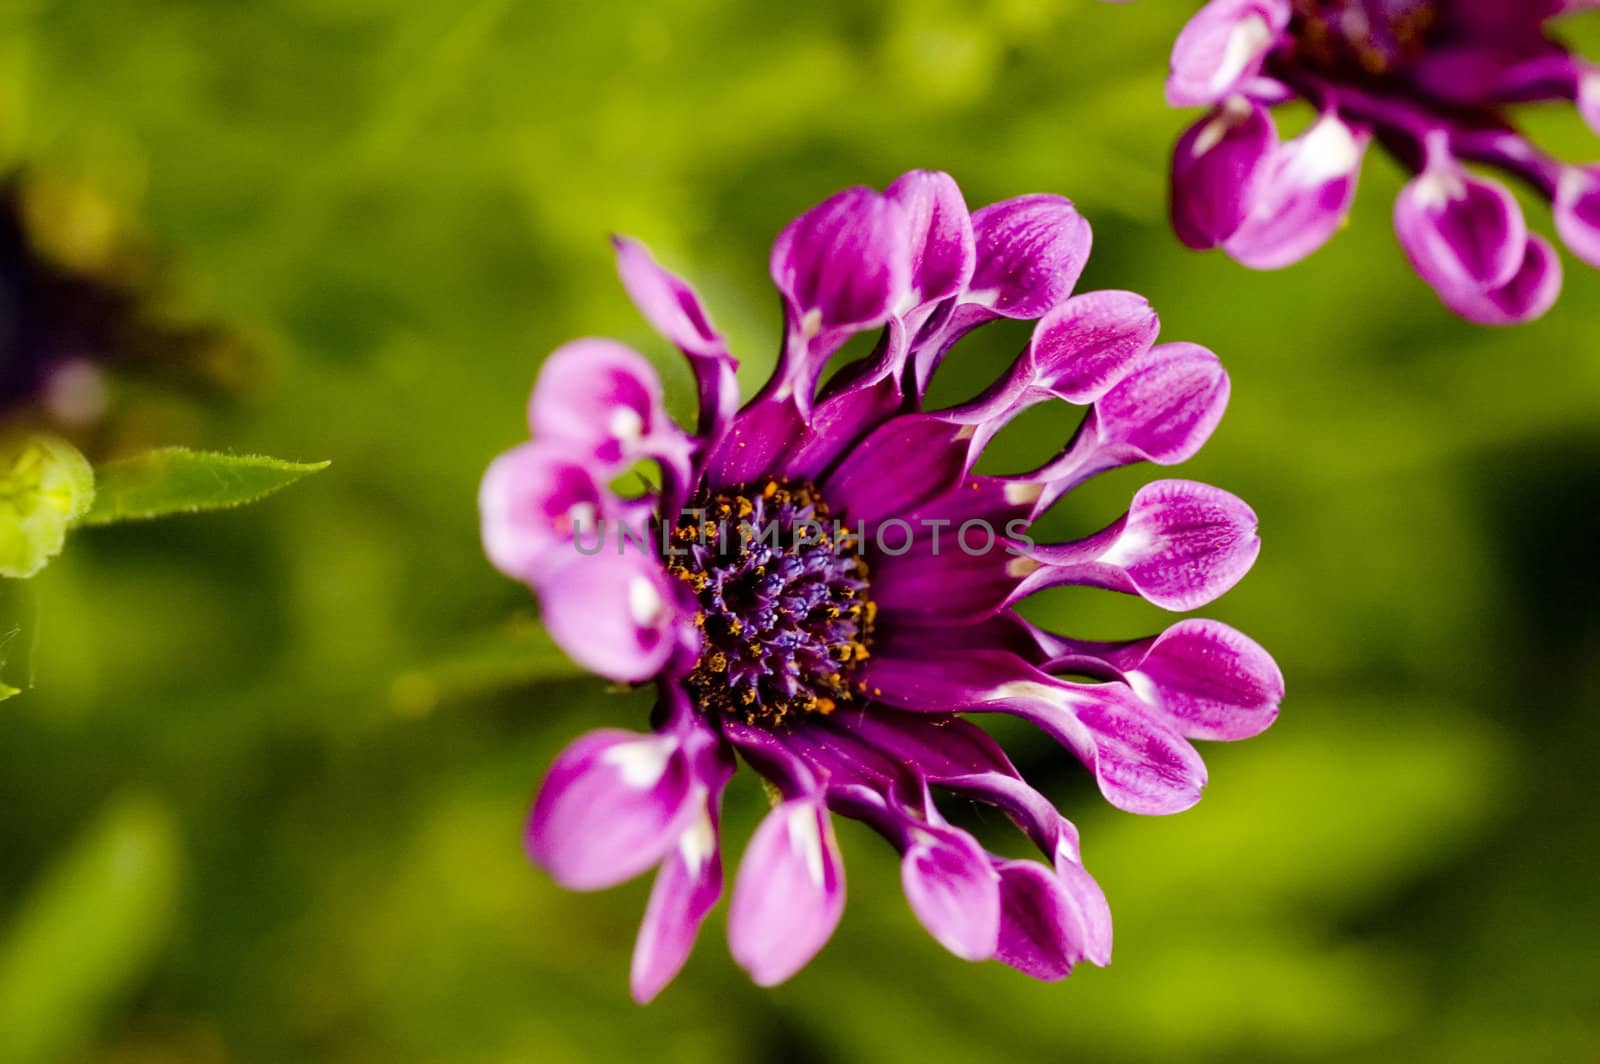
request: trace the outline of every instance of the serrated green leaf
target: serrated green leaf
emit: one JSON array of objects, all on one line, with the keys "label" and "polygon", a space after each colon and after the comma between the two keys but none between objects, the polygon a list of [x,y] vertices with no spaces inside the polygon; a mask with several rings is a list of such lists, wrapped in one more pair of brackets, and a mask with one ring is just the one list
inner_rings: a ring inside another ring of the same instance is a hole
[{"label": "serrated green leaf", "polygon": [[0,578],[23,578],[34,575],[61,550],[68,528],[90,509],[95,493],[94,474],[88,462],[70,443],[53,436],[34,433],[9,433],[0,435]]},{"label": "serrated green leaf", "polygon": [[82,523],[90,526],[235,507],[258,501],[306,476],[326,468],[329,462],[297,463],[261,456],[233,455],[171,447],[108,463],[99,469],[95,501]]}]

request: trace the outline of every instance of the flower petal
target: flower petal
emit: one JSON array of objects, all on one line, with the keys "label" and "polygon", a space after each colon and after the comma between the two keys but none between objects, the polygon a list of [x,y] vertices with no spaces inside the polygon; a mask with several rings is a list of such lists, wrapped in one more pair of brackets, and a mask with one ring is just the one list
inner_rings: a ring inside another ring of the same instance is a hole
[{"label": "flower petal", "polygon": [[1573,166],[1564,172],[1558,183],[1553,205],[1556,228],[1562,240],[1573,254],[1591,266],[1600,268],[1600,168],[1586,169]]},{"label": "flower petal", "polygon": [[909,904],[921,923],[935,939],[958,957],[975,961],[989,958],[995,951],[1000,923],[999,879],[983,849],[969,833],[958,829],[928,825],[912,828],[912,840],[902,856],[902,881]]},{"label": "flower petal", "polygon": [[1070,917],[1069,936],[1085,959],[1103,968],[1110,964],[1112,948],[1112,920],[1109,906],[1101,887],[1076,859],[1075,855],[1058,854],[1055,864],[1057,877],[1067,897],[1066,913]]},{"label": "flower petal", "polygon": [[971,214],[976,242],[976,266],[962,303],[979,305],[1000,316],[1021,319],[1036,319],[1070,295],[1086,264],[1092,242],[1091,229],[1070,201],[1058,195],[1033,194],[988,205]]},{"label": "flower petal", "polygon": [[1094,774],[1104,797],[1118,808],[1151,816],[1183,811],[1198,801],[1206,780],[1204,764],[1190,744],[1159,719],[1124,683],[1078,684],[1057,680],[1007,652],[949,650],[938,655],[937,660],[877,653],[862,665],[860,677],[875,699],[895,708],[934,713],[1000,712],[1028,720],[1074,753]]},{"label": "flower petal", "polygon": [[1132,292],[1109,290],[1076,295],[1055,307],[1037,323],[1025,358],[1035,384],[1067,402],[1085,404],[1096,401],[1127,374],[1150,350],[1159,332],[1159,319],[1146,299]]},{"label": "flower petal", "polygon": [[1222,418],[1230,393],[1229,379],[1215,353],[1193,343],[1173,343],[1155,347],[1143,364],[1097,401],[1093,413],[1093,427],[1100,446],[1127,456],[1127,460],[1147,460],[1163,466],[1182,463],[1198,452]]},{"label": "flower petal", "polygon": [[1078,671],[1083,655],[1109,663],[1140,697],[1160,710],[1186,738],[1229,741],[1247,738],[1260,733],[1276,719],[1284,693],[1283,675],[1269,654],[1249,637],[1218,621],[1185,618],[1157,637],[1116,646],[1081,645],[1075,652],[1050,661],[1051,670]]},{"label": "flower petal", "polygon": [[681,643],[683,627],[677,601],[680,588],[646,549],[619,531],[611,531],[592,556],[581,554],[574,545],[571,555],[537,578],[542,621],[549,635],[575,662],[603,676],[623,683],[643,682],[657,675]]},{"label": "flower petal", "polygon": [[927,304],[953,296],[967,285],[975,265],[975,241],[971,217],[959,188],[948,174],[936,171],[916,170],[901,175],[885,191],[885,196],[902,205],[908,219],[910,262],[910,280],[916,304]]},{"label": "flower petal", "polygon": [[1103,796],[1118,809],[1145,815],[1168,815],[1188,809],[1199,800],[1207,781],[1206,769],[1197,752],[1178,733],[1160,721],[1121,684],[1074,685],[1073,716],[1093,735],[1094,757],[1090,763]]},{"label": "flower petal", "polygon": [[1050,869],[1033,861],[1006,860],[998,862],[1002,914],[995,959],[1042,981],[1059,981],[1069,974],[1074,964],[1088,956],[1090,944],[1080,902]]},{"label": "flower petal", "polygon": [[711,323],[696,293],[685,281],[661,267],[644,245],[627,238],[613,237],[619,276],[631,299],[651,325],[685,354],[695,375],[699,394],[702,435],[714,437],[738,407],[739,396],[735,373],[737,362],[728,351],[725,340]]},{"label": "flower petal", "polygon": [[971,438],[971,431],[930,414],[906,414],[880,424],[846,456],[822,486],[827,499],[850,524],[898,518],[947,493],[965,474],[971,452],[964,442]]},{"label": "flower petal", "polygon": [[904,299],[911,282],[906,211],[901,204],[866,187],[854,187],[840,192],[792,221],[776,239],[771,256],[771,276],[793,310],[792,326],[810,335],[838,329],[860,329],[881,325]]},{"label": "flower petal", "polygon": [[1471,175],[1452,162],[1435,162],[1405,186],[1396,201],[1394,219],[1399,241],[1420,277],[1440,291],[1478,291],[1501,287],[1511,281],[1525,262],[1528,236],[1523,213],[1510,193],[1501,184]]},{"label": "flower petal", "polygon": [[1525,245],[1525,258],[1520,268],[1507,284],[1485,291],[1470,289],[1439,289],[1439,296],[1454,313],[1476,324],[1498,326],[1521,324],[1541,317],[1554,305],[1563,284],[1563,272],[1560,260],[1550,243],[1538,235],[1529,235]]},{"label": "flower petal", "polygon": [[680,836],[658,872],[633,953],[630,976],[631,991],[636,1003],[647,1004],[678,974],[691,951],[701,923],[720,897],[722,886],[722,865],[719,851],[715,798],[701,807]]},{"label": "flower petal", "polygon": [[1170,210],[1175,231],[1186,246],[1198,250],[1213,249],[1234,235],[1254,210],[1278,147],[1278,136],[1269,112],[1255,101],[1235,95],[1185,132],[1175,148],[1171,178]]},{"label": "flower petal", "polygon": [[1251,568],[1260,550],[1257,516],[1244,502],[1226,491],[1195,482],[1175,479],[1151,482],[1136,493],[1127,516],[1102,532],[1072,544],[1036,547],[1029,556],[1042,567],[1020,584],[1013,601],[1044,587],[1069,583],[1134,593],[1167,610],[1184,611],[1208,604],[1234,586]]},{"label": "flower petal", "polygon": [[1262,61],[1288,23],[1290,11],[1286,0],[1213,0],[1190,19],[1175,41],[1166,88],[1167,102],[1174,107],[1207,106],[1226,98],[1259,72]]},{"label": "flower petal", "polygon": [[498,456],[487,469],[479,491],[482,537],[485,550],[493,564],[507,575],[532,584],[553,562],[564,560],[575,535],[596,536],[599,519],[610,511],[609,494],[585,462],[561,446],[531,441]]},{"label": "flower petal", "polygon": [[808,797],[788,800],[771,811],[757,829],[741,862],[730,906],[728,933],[731,954],[759,986],[773,986],[788,979],[808,963],[829,939],[841,918],[844,901],[843,869],[828,814],[819,800]]},{"label": "flower petal", "polygon": [[1354,200],[1362,159],[1371,135],[1354,132],[1334,114],[1326,114],[1302,135],[1282,145],[1250,214],[1224,245],[1230,257],[1254,269],[1277,269],[1296,263],[1324,245],[1345,221]]},{"label": "flower petal", "polygon": [[530,857],[565,888],[594,891],[622,883],[658,863],[695,812],[696,785],[680,741],[672,735],[647,735],[607,728],[581,737],[558,756],[540,789],[528,823],[525,840]]},{"label": "flower petal", "polygon": [[590,338],[570,342],[553,352],[543,364],[529,405],[529,422],[536,437],[560,441],[586,451],[597,461],[616,468],[645,455],[680,459],[688,447],[682,432],[664,412],[660,381],[647,359],[630,348],[613,340]]}]

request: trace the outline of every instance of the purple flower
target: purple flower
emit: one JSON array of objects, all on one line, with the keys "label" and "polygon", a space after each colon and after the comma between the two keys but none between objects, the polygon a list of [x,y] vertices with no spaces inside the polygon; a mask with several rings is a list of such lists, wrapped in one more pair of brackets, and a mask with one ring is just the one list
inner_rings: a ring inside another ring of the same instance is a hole
[{"label": "purple flower", "polygon": [[[1166,95],[1173,106],[1211,108],[1176,146],[1172,178],[1172,214],[1175,231],[1190,248],[1221,248],[1248,267],[1273,270],[1297,262],[1323,245],[1344,222],[1353,201],[1363,156],[1374,138],[1415,175],[1395,204],[1395,226],[1401,245],[1417,272],[1458,316],[1483,324],[1511,324],[1539,318],[1554,303],[1562,283],[1561,264],[1548,240],[1528,232],[1519,206],[1499,182],[1470,174],[1463,164],[1476,164],[1519,179],[1553,204],[1557,234],[1577,258],[1600,267],[1600,172],[1546,156],[1506,116],[1511,104],[1568,101],[1600,132],[1600,68],[1574,55],[1547,33],[1547,24],[1559,15],[1593,5],[1593,0],[1211,0],[1185,27],[1175,43]],[[1300,97],[1319,112],[1308,130],[1285,142],[1278,136],[1269,108]]]},{"label": "purple flower", "polygon": [[158,310],[164,294],[156,253],[118,225],[75,227],[69,223],[83,209],[100,218],[109,207],[91,194],[28,168],[0,173],[0,423],[43,424],[84,442],[108,414],[112,369],[158,370],[165,376],[217,392],[231,392],[254,374],[254,355],[243,338],[222,327],[170,320]]},{"label": "purple flower", "polygon": [[38,402],[67,422],[89,420],[98,415],[104,390],[93,364],[127,346],[134,301],[128,293],[104,279],[61,264],[41,253],[30,228],[20,175],[14,173],[0,180],[0,418]]},{"label": "purple flower", "polygon": [[[728,934],[732,955],[763,986],[791,977],[828,941],[842,913],[845,878],[832,816],[870,823],[900,852],[906,899],[932,936],[960,958],[994,958],[1044,980],[1064,977],[1079,960],[1108,964],[1111,944],[1107,901],[1082,864],[1077,831],[965,714],[1005,713],[1032,722],[1086,764],[1113,805],[1139,813],[1175,813],[1199,799],[1206,772],[1189,739],[1245,739],[1272,723],[1283,691],[1274,661],[1248,638],[1215,621],[1185,619],[1160,636],[1125,644],[1077,641],[1033,627],[1014,608],[1036,590],[1068,584],[1110,588],[1180,611],[1206,605],[1242,578],[1257,554],[1256,516],[1237,497],[1197,483],[1164,479],[1138,490],[1126,515],[1075,543],[1035,543],[1031,522],[1063,495],[1099,473],[1142,461],[1171,466],[1195,453],[1221,418],[1228,380],[1214,354],[1193,344],[1156,344],[1159,322],[1145,299],[1125,291],[1071,294],[1091,246],[1088,225],[1062,197],[1027,196],[970,212],[948,175],[913,171],[881,193],[851,188],[799,217],[778,236],[771,266],[785,309],[785,337],[773,377],[749,404],[738,406],[732,356],[692,290],[632,241],[616,240],[621,279],[646,318],[691,361],[701,409],[692,435],[666,417],[657,380],[644,358],[609,340],[576,340],[545,361],[529,408],[534,439],[495,459],[482,484],[483,537],[491,560],[538,592],[548,633],[578,662],[611,679],[657,687],[652,732],[594,731],[559,755],[538,795],[527,830],[529,854],[562,885],[595,890],[659,869],[632,964],[633,996],[647,1002],[676,975],[721,887],[720,796],[739,756],[768,781],[775,802],[746,849],[732,888]],[[954,408],[926,410],[923,389],[943,357],[967,331],[1001,317],[1037,321],[1030,343],[998,382]],[[1010,477],[974,473],[983,446],[1020,411],[1050,401],[1087,407],[1082,427],[1043,468]],[[1002,810],[1044,854],[1045,863],[998,857],[942,815],[935,797],[950,794]],[[854,334],[877,332],[876,349],[822,382],[823,367]],[[644,494],[625,498],[610,486],[643,461],[657,473]]]}]

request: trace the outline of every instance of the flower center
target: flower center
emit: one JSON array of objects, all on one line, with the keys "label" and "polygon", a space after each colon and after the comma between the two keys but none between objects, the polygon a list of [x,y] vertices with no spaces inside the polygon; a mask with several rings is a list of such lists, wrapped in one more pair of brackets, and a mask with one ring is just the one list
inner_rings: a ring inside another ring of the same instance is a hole
[{"label": "flower center", "polygon": [[875,608],[868,597],[867,567],[861,556],[859,536],[836,523],[810,486],[786,486],[770,480],[761,490],[698,497],[675,526],[667,569],[693,589],[700,605],[695,624],[702,629],[702,655],[687,682],[701,709],[737,716],[750,723],[781,724],[791,712],[828,713],[851,698],[850,678],[856,663],[867,657]]},{"label": "flower center", "polygon": [[1296,41],[1299,56],[1310,65],[1334,74],[1379,77],[1415,61],[1426,47],[1428,35],[1439,23],[1439,0],[1295,0],[1290,30]]}]

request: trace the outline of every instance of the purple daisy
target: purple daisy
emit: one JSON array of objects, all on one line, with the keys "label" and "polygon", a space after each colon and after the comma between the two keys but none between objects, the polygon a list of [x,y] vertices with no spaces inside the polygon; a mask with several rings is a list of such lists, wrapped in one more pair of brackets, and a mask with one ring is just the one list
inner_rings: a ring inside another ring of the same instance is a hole
[{"label": "purple daisy", "polygon": [[[720,891],[719,798],[739,755],[769,783],[775,804],[747,846],[732,892],[728,932],[732,955],[762,986],[788,979],[826,943],[842,914],[845,878],[830,819],[835,813],[871,824],[903,854],[903,887],[915,914],[940,943],[964,959],[995,958],[1040,979],[1061,979],[1080,959],[1106,965],[1112,945],[1107,901],[1081,862],[1077,831],[965,714],[1005,713],[1030,721],[1081,759],[1113,805],[1138,813],[1175,813],[1199,799],[1206,770],[1188,739],[1244,739],[1273,721],[1283,691],[1279,669],[1256,643],[1220,623],[1189,618],[1156,637],[1123,644],[1080,641],[1038,630],[1014,610],[1032,592],[1069,583],[1134,593],[1173,611],[1204,606],[1238,581],[1258,554],[1255,514],[1233,495],[1191,481],[1161,480],[1138,490],[1128,512],[1099,533],[1069,544],[1035,544],[1030,523],[1068,491],[1099,473],[1143,460],[1169,466],[1194,454],[1221,418],[1229,382],[1215,355],[1191,343],[1156,345],[1158,318],[1143,298],[1121,290],[1070,295],[1088,256],[1091,230],[1066,198],[1034,194],[969,212],[953,179],[938,172],[908,172],[882,193],[852,187],[800,216],[777,237],[770,268],[785,305],[785,338],[774,376],[740,409],[731,355],[691,289],[631,240],[615,241],[622,282],[646,318],[690,360],[699,389],[699,426],[687,434],[664,414],[658,380],[643,356],[607,339],[575,340],[544,363],[529,407],[533,439],[494,460],[481,487],[484,544],[495,565],[537,591],[547,631],[577,662],[613,680],[657,686],[652,733],[596,730],[557,757],[531,811],[526,840],[532,858],[569,889],[600,889],[659,868],[633,958],[632,994],[648,1002],[677,974]],[[1030,342],[1005,375],[976,399],[950,409],[924,410],[922,394],[940,360],[967,331],[999,318],[1038,320]],[[1089,408],[1080,428],[1055,459],[1030,474],[997,477],[972,471],[985,444],[1021,410],[1055,400]],[[1047,863],[998,857],[940,814],[936,793],[1000,808],[1044,854]],[[878,331],[876,349],[822,383],[823,367],[851,336]],[[659,486],[627,498],[609,486],[643,460],[659,469]]]},{"label": "purple daisy", "polygon": [[[1574,55],[1547,33],[1550,20],[1595,4],[1595,0],[1212,0],[1185,26],[1174,47],[1166,94],[1171,105],[1212,108],[1177,144],[1173,166],[1172,218],[1179,237],[1196,250],[1219,247],[1246,266],[1269,270],[1293,264],[1322,246],[1343,223],[1353,202],[1363,155],[1373,137],[1415,175],[1396,200],[1394,227],[1413,268],[1456,314],[1480,324],[1513,324],[1540,317],[1555,301],[1562,283],[1561,264],[1549,241],[1528,231],[1521,209],[1503,184],[1468,171],[1470,163],[1516,177],[1553,205],[1556,230],[1574,256],[1600,267],[1600,168],[1563,163],[1543,153],[1509,121],[1507,106],[1536,101],[1574,102],[1590,126],[1600,131],[1600,68]],[[1308,130],[1281,142],[1269,108],[1300,97],[1318,109]]]}]

